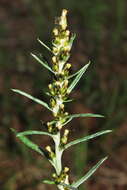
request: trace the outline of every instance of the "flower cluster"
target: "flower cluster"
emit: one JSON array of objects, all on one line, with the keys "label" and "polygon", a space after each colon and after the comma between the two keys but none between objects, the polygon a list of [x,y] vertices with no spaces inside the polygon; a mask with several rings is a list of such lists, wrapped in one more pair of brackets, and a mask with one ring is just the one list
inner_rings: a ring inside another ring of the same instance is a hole
[{"label": "flower cluster", "polygon": [[67,28],[67,17],[66,19],[67,14],[67,10],[63,9],[62,14],[57,20],[56,24],[57,24],[55,28],[53,30],[53,46],[52,50],[53,54],[52,61],[52,69],[54,72],[54,79],[52,84],[49,84],[49,90],[51,97],[50,104],[54,118],[55,117],[57,121],[54,126],[53,124],[49,122],[48,124],[48,128],[49,132],[52,132],[57,130],[59,131],[62,127],[62,126],[65,121],[64,117],[65,118],[68,114],[67,112],[64,112],[64,102],[67,100],[68,96],[68,91],[67,93],[68,86],[69,80],[68,82],[69,71],[71,64],[67,62],[69,58],[71,49],[72,43],[70,39],[70,32]]}]

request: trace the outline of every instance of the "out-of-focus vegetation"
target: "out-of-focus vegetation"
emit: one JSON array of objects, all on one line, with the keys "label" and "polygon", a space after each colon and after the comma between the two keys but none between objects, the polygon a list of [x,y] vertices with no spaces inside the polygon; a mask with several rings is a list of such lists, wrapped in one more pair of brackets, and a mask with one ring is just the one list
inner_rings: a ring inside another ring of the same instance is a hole
[{"label": "out-of-focus vegetation", "polygon": [[[50,116],[46,110],[23,97],[13,94],[10,89],[17,88],[34,95],[39,98],[46,99],[44,92],[50,79],[49,74],[37,63],[33,59],[29,53],[37,50],[37,54],[47,55],[48,60],[48,53],[36,41],[37,37],[41,38],[45,43],[49,44],[55,16],[59,14],[62,8],[67,8],[70,13],[69,21],[70,29],[76,33],[77,37],[70,61],[73,65],[73,72],[89,61],[90,59],[92,63],[86,76],[82,79],[79,87],[77,87],[77,93],[72,95],[72,97],[77,97],[78,101],[70,103],[72,108],[67,108],[72,112],[90,112],[103,114],[106,116],[104,120],[88,119],[82,119],[72,122],[72,132],[71,136],[75,137],[80,136],[104,129],[114,129],[114,134],[100,138],[81,146],[77,146],[77,150],[71,149],[65,156],[65,165],[73,167],[72,179],[78,178],[78,176],[88,171],[88,167],[93,165],[99,158],[103,154],[109,154],[109,159],[90,181],[86,184],[84,188],[90,190],[98,190],[103,188],[111,190],[127,189],[127,155],[126,146],[127,124],[126,116],[127,110],[127,66],[126,62],[127,58],[127,25],[126,21],[127,11],[127,2],[124,0],[106,0],[96,0],[92,1],[88,0],[66,0],[62,1],[58,0],[38,0],[34,1],[30,0],[1,0],[0,3],[0,190],[41,190],[48,187],[41,183],[42,178],[48,178],[50,167],[45,160],[41,160],[39,155],[29,150],[19,142],[13,135],[9,128],[12,127],[20,131],[27,129],[42,129],[41,120],[45,121],[49,120]],[[46,138],[40,139],[37,137],[33,140],[44,146],[50,140]]]}]

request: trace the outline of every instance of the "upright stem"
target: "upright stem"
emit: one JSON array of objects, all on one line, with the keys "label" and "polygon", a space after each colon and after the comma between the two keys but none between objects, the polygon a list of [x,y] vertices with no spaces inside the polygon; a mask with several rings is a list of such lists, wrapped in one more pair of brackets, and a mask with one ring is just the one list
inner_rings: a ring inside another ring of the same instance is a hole
[{"label": "upright stem", "polygon": [[60,185],[57,185],[60,190],[64,190],[65,188],[61,183],[69,184],[68,175],[69,168],[67,167],[62,168],[62,154],[64,149],[61,147],[63,146],[67,143],[69,130],[65,129],[63,134],[61,138],[61,130],[66,121],[66,117],[68,114],[68,112],[65,112],[64,107],[65,107],[64,102],[68,100],[68,96],[69,94],[67,90],[68,88],[69,82],[68,78],[70,71],[71,64],[67,62],[69,58],[72,44],[70,35],[70,31],[67,28],[67,20],[66,16],[67,14],[67,10],[63,9],[61,16],[56,20],[56,26],[53,30],[53,44],[52,51],[53,55],[52,60],[52,69],[54,72],[54,77],[52,83],[48,85],[49,89],[49,93],[51,97],[50,101],[50,105],[54,119],[55,122],[51,122],[53,121],[47,123],[48,129],[48,130],[52,135],[54,133],[53,138],[55,145],[55,153],[48,145],[47,149],[50,154],[51,158],[51,162],[54,167],[56,172],[54,175],[55,181],[55,182]]},{"label": "upright stem", "polygon": [[[60,132],[58,132],[55,136],[54,134],[54,138],[52,139],[54,139],[55,147],[55,157],[56,155],[54,162],[56,173],[58,176],[61,174],[62,170],[62,155],[63,151],[60,147]],[[60,190],[64,190],[64,187],[61,185],[57,185],[58,189]]]},{"label": "upright stem", "polygon": [[62,153],[63,151],[60,147],[60,132],[59,132],[55,135],[54,136],[55,150],[55,157],[54,162],[57,175],[61,175],[60,174],[62,170],[62,162],[61,157],[62,159]]}]

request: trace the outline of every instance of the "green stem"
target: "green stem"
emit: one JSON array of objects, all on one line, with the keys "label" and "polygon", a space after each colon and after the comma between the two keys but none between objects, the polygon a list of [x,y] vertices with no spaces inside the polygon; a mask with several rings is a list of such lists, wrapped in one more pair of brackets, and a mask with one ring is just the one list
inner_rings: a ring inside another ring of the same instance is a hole
[{"label": "green stem", "polygon": [[55,136],[54,134],[53,140],[54,138],[55,148],[55,157],[54,162],[55,168],[57,175],[61,175],[60,174],[62,170],[62,160],[61,162],[63,150],[60,148],[60,132],[58,132]]},{"label": "green stem", "polygon": [[[60,132],[58,132],[56,136],[55,134],[53,138],[54,139],[55,147],[55,152],[56,156],[54,160],[54,165],[57,175],[60,175],[62,171],[62,159],[61,161],[62,157],[63,149],[60,148]],[[61,185],[57,185],[58,189],[60,190],[64,190],[65,188]]]}]

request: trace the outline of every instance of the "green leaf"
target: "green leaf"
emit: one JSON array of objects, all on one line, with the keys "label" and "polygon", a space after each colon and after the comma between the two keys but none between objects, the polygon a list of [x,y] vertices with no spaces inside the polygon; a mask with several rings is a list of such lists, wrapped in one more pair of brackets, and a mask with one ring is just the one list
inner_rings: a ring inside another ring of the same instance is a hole
[{"label": "green leaf", "polygon": [[67,99],[69,100],[64,100],[65,103],[66,101],[66,103],[74,101],[73,99]]},{"label": "green leaf", "polygon": [[[34,143],[26,137],[22,135],[23,136],[18,136],[18,137],[20,140],[22,142],[28,147],[32,149],[42,155],[44,155],[40,148],[39,147],[39,146]],[[15,129],[11,129],[16,135],[17,137],[17,133]]]},{"label": "green leaf", "polygon": [[69,148],[70,146],[75,145],[79,143],[84,142],[99,136],[112,132],[112,130],[104,130],[106,131],[101,131],[94,134],[90,135],[84,137],[73,141],[65,145],[65,149]]},{"label": "green leaf", "polygon": [[98,114],[87,113],[83,113],[81,114],[75,114],[69,115],[65,117],[66,119],[69,118],[74,119],[72,118],[85,117],[97,117],[101,118],[105,116]]},{"label": "green leaf", "polygon": [[75,33],[71,35],[73,36],[70,37],[70,44],[72,48],[73,43],[74,39],[75,41],[76,35]]},{"label": "green leaf", "polygon": [[20,90],[16,89],[10,89],[13,91],[26,97],[32,100],[37,103],[42,105],[48,109],[48,110],[52,111],[50,107],[49,108],[48,104],[43,101],[32,96]]},{"label": "green leaf", "polygon": [[54,71],[50,68],[46,62],[47,61],[43,61],[38,57],[32,53],[30,54],[42,65],[51,72],[54,73]]},{"label": "green leaf", "polygon": [[82,76],[87,69],[90,64],[90,62],[84,66],[79,72],[75,78],[72,82],[68,89],[68,93],[70,93],[79,81]]},{"label": "green leaf", "polygon": [[29,135],[47,135],[52,137],[53,136],[49,133],[41,131],[29,130],[27,131],[17,133],[16,137],[17,135],[17,137]]},{"label": "green leaf", "polygon": [[100,166],[107,158],[106,156],[105,158],[101,159],[95,166],[90,169],[88,173],[76,182],[75,182],[71,185],[76,188],[78,187],[88,179]]},{"label": "green leaf", "polygon": [[[68,79],[69,79],[79,74],[79,73],[82,72],[83,69],[84,69],[84,67],[86,67],[87,65],[86,65],[83,67],[75,73],[69,76],[68,76]],[[90,62],[88,64],[90,64]],[[86,68],[86,69],[88,69]],[[88,65],[89,66],[89,65]]]},{"label": "green leaf", "polygon": [[66,117],[64,118],[68,120],[61,126],[63,126],[70,122],[73,118],[84,117],[104,117],[104,116],[97,114],[87,113],[83,113],[85,114],[74,114],[66,116]]},{"label": "green leaf", "polygon": [[72,120],[72,118],[69,118],[66,122],[61,125],[64,126]]},{"label": "green leaf", "polygon": [[48,184],[55,184],[55,182],[50,180],[43,180],[43,183]]},{"label": "green leaf", "polygon": [[51,49],[43,42],[38,38],[37,37],[38,42],[42,45],[49,51],[52,53],[53,53]]}]

